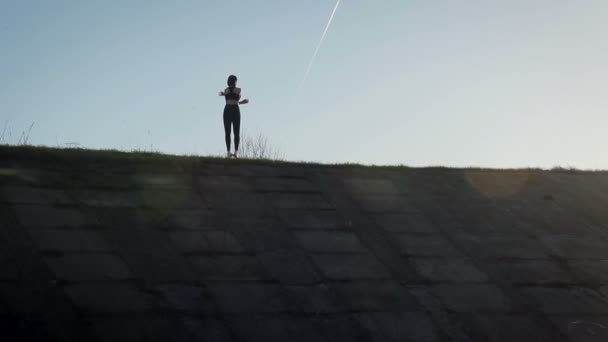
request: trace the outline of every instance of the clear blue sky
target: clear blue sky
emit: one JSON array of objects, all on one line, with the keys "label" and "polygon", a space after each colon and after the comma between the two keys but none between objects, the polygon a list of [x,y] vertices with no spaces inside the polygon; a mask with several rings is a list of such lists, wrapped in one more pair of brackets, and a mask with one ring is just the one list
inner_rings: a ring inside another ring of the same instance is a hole
[{"label": "clear blue sky", "polygon": [[217,96],[229,74],[234,73],[251,103],[242,108],[243,130],[250,133],[262,132],[291,160],[388,164],[507,167],[569,165],[584,168],[608,168],[608,1],[525,0],[477,1],[343,0],[307,81],[299,92],[298,86],[336,1],[332,0],[187,1],[119,0],[91,1],[4,0],[0,1],[0,123],[8,122],[14,136],[34,121],[31,143],[57,146],[75,142],[85,147],[126,149],[149,148],[176,154],[214,154],[224,152],[222,117],[223,99]]}]

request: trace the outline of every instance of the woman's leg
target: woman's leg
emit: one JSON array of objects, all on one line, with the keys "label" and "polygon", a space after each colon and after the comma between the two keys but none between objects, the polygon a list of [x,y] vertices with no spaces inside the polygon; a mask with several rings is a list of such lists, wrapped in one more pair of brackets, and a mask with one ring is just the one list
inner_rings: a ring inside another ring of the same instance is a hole
[{"label": "woman's leg", "polygon": [[224,113],[223,118],[225,133],[225,141],[228,153],[229,151],[230,153],[231,137],[231,123],[232,125],[231,119],[231,115],[225,109]]},{"label": "woman's leg", "polygon": [[234,138],[235,144],[235,151],[238,151],[239,147],[240,139],[240,120],[241,118],[240,111],[236,111],[234,114],[233,121]]}]

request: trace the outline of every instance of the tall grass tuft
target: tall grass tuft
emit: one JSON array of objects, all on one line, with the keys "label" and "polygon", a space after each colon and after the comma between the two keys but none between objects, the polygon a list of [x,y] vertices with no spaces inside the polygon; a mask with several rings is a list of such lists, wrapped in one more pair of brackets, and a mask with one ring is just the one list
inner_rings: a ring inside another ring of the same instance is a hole
[{"label": "tall grass tuft", "polygon": [[272,144],[269,138],[261,133],[257,133],[256,135],[251,135],[245,134],[241,136],[238,156],[241,158],[271,160],[283,160],[284,156],[282,152]]}]

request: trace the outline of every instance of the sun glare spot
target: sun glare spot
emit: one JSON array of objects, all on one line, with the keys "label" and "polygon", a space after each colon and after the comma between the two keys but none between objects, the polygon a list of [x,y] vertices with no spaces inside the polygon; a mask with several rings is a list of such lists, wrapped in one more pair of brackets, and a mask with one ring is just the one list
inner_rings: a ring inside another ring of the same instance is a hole
[{"label": "sun glare spot", "polygon": [[12,177],[17,175],[18,173],[19,172],[15,169],[11,168],[0,168],[0,176],[7,177]]},{"label": "sun glare spot", "polygon": [[506,198],[511,197],[521,191],[533,174],[528,171],[506,172],[474,171],[465,171],[465,178],[472,187],[480,193],[489,198]]}]

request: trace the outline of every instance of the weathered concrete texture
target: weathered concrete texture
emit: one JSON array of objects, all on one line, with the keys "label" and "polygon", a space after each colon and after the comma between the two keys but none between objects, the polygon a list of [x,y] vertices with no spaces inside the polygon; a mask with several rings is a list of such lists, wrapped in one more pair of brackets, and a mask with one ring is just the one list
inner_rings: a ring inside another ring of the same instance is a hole
[{"label": "weathered concrete texture", "polygon": [[114,254],[96,253],[70,253],[59,256],[49,256],[45,257],[45,261],[57,277],[59,279],[73,282],[88,281],[119,280],[129,279],[134,277],[127,264],[120,258]]},{"label": "weathered concrete texture", "polygon": [[63,228],[68,227],[75,228],[95,223],[94,218],[88,217],[80,211],[74,209],[56,208],[46,205],[15,205],[14,209],[20,224],[25,228]]},{"label": "weathered concrete texture", "polygon": [[191,159],[133,160],[56,151],[37,152],[0,147],[0,340],[14,341],[496,341],[608,341],[608,173],[345,167]]},{"label": "weathered concrete texture", "polygon": [[95,231],[80,229],[30,229],[29,233],[31,237],[38,246],[40,250],[60,253],[71,252],[107,252],[111,251],[110,245],[100,234]]}]

